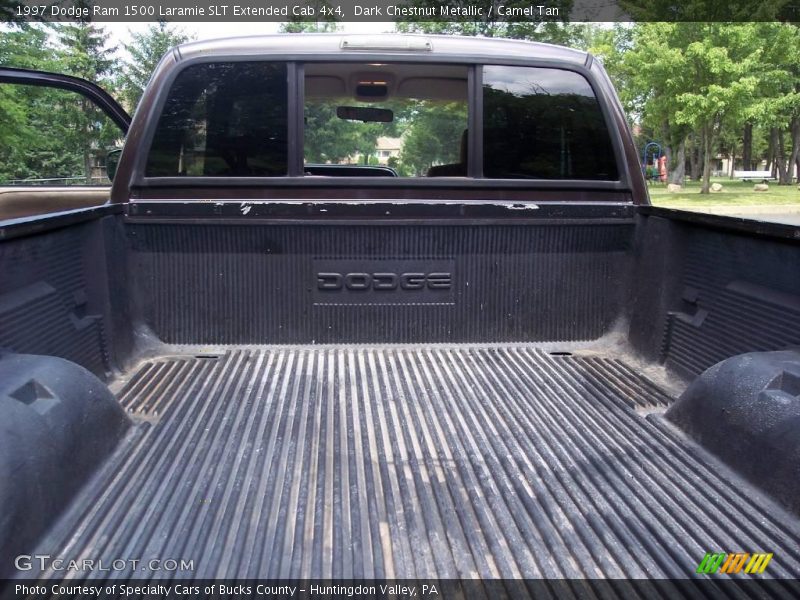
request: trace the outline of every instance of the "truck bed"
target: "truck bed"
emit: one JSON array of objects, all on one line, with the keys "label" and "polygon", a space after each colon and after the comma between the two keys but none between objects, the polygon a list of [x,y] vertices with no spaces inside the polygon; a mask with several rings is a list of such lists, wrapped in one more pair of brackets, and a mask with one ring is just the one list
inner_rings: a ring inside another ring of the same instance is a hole
[{"label": "truck bed", "polygon": [[[39,544],[37,552],[68,558],[177,558],[194,561],[193,573],[147,572],[154,577],[298,578],[680,578],[693,576],[706,551],[773,552],[768,575],[793,578],[800,570],[800,533],[793,518],[660,417],[673,398],[622,360],[594,353],[550,353],[531,345],[281,346],[226,347],[210,353],[207,347],[181,346],[177,354],[145,359],[116,384],[117,397],[137,425]],[[60,577],[52,570],[25,576]]]}]

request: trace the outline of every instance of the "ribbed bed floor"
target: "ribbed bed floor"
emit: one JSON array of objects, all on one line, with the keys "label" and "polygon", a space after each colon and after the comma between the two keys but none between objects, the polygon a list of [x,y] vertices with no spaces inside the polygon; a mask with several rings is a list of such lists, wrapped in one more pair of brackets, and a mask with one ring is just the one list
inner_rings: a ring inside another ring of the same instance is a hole
[{"label": "ribbed bed floor", "polygon": [[618,360],[556,356],[526,347],[478,347],[376,349],[272,348],[230,350],[221,355],[168,357],[145,363],[118,396],[138,426],[38,549],[53,555],[72,558],[173,558],[194,560],[194,571],[163,576],[261,578],[690,577],[706,552],[773,552],[767,575],[796,578],[800,573],[800,539],[772,504],[673,432],[652,410],[665,407],[670,398]]}]

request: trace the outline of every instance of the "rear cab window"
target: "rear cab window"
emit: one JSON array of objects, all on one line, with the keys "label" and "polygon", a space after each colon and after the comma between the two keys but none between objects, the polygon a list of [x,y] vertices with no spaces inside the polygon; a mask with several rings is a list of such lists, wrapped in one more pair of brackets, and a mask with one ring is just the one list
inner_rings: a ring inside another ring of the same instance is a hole
[{"label": "rear cab window", "polygon": [[[251,61],[196,64],[184,68],[173,81],[157,123],[144,172],[146,178],[289,178],[291,164],[303,165],[291,175],[295,178],[324,179],[335,185],[337,178],[458,179],[619,181],[620,176],[609,128],[591,85],[582,74],[564,69],[514,66],[386,62],[310,62],[298,63]],[[301,84],[290,86],[292,68]]]},{"label": "rear cab window", "polygon": [[618,173],[610,138],[602,113],[591,87],[584,77],[576,73],[557,69],[495,66],[486,66],[483,70],[483,136],[484,176],[489,178],[514,179],[524,178],[549,179],[617,180]]},{"label": "rear cab window", "polygon": [[[468,70],[466,66],[450,65],[373,64],[363,65],[318,63],[305,65],[304,162],[306,175],[334,175],[340,171],[368,176],[422,177],[448,174],[466,176],[466,141],[468,108]],[[343,169],[343,167],[388,167],[384,169]]]},{"label": "rear cab window", "polygon": [[158,123],[146,166],[146,175],[152,177],[192,176],[199,177],[273,177],[287,175],[287,72],[285,64],[261,62],[197,64],[184,69],[175,80]]}]

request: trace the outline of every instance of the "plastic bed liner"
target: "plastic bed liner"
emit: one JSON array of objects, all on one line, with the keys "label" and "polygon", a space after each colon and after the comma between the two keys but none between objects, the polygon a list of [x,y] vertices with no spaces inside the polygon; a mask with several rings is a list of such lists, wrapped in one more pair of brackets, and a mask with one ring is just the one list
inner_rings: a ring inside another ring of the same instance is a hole
[{"label": "plastic bed liner", "polygon": [[[620,360],[592,356],[555,356],[528,346],[293,347],[228,348],[219,354],[168,356],[143,362],[118,395],[137,425],[36,550],[65,558],[169,558],[195,561],[191,572],[146,572],[152,577],[243,578],[690,578],[707,552],[774,552],[766,576],[797,577],[800,573],[800,537],[791,517],[664,422],[659,413],[672,399]],[[26,573],[26,577],[61,577],[61,572]],[[122,571],[113,575],[134,578],[142,574]]]}]

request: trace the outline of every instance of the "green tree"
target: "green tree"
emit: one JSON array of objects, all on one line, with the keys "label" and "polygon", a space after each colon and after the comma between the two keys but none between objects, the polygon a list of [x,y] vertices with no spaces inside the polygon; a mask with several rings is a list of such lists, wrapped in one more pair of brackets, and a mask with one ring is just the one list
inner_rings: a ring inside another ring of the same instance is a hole
[{"label": "green tree", "polygon": [[318,101],[307,101],[305,111],[304,152],[305,160],[310,163],[340,163],[359,154],[367,157],[374,152],[378,136],[386,134],[384,124],[353,122],[338,118],[336,114],[336,102],[327,99]]},{"label": "green tree", "polygon": [[[14,26],[6,25],[0,37],[0,66],[46,70],[53,67],[55,62],[53,50],[48,43],[48,35],[45,28],[26,24]],[[9,163],[13,148],[19,146],[22,140],[34,133],[27,128],[27,118],[26,99],[18,86],[2,85],[0,89],[0,160],[4,160],[0,167],[0,177],[7,179],[13,177],[14,169]]]},{"label": "green tree", "polygon": [[749,0],[664,0],[655,3],[651,0],[619,0],[619,7],[636,22],[674,22],[739,23],[800,20],[800,7],[792,0],[771,0],[767,2],[755,2]]},{"label": "green tree", "polygon": [[303,16],[294,16],[287,22],[281,23],[279,30],[282,33],[331,33],[340,30],[336,20],[337,14],[334,9],[326,0],[311,0],[305,4],[314,10],[314,15],[309,17]]},{"label": "green tree", "polygon": [[748,123],[752,123],[767,131],[772,163],[780,184],[792,184],[792,170],[800,170],[800,97],[800,30],[796,24],[769,23],[758,23],[755,28],[763,49],[759,56],[760,60],[759,79],[755,100],[749,108],[746,115]]},{"label": "green tree", "polygon": [[629,80],[632,74],[625,60],[626,53],[631,50],[634,44],[634,35],[635,27],[628,24],[616,24],[610,28],[594,28],[587,40],[587,50],[600,60],[615,86],[617,91],[629,117],[642,109],[636,102],[639,98],[639,90],[629,90]]},{"label": "green tree", "polygon": [[422,101],[415,109],[413,113],[407,116],[408,125],[399,159],[399,168],[403,174],[413,176],[425,176],[432,165],[459,163],[460,157],[460,142],[467,123],[466,105],[462,103],[432,103]]},{"label": "green tree", "polygon": [[[521,33],[524,29],[535,30],[543,21],[551,19],[537,15],[514,17],[501,16],[498,9],[501,4],[505,9],[529,8],[530,4],[520,0],[511,0],[501,3],[494,0],[480,0],[472,2],[461,0],[411,0],[409,6],[427,9],[434,9],[439,16],[443,7],[463,9],[481,9],[482,14],[477,17],[471,16],[444,21],[430,21],[426,15],[405,17],[396,24],[398,31],[437,34],[461,35],[493,37],[528,37]],[[566,22],[572,4],[571,0],[562,0],[548,6],[559,9],[559,16],[556,20]],[[519,35],[511,36],[508,26],[512,26]]]},{"label": "green tree", "polygon": [[136,107],[149,80],[159,61],[171,48],[191,40],[193,36],[186,34],[183,30],[174,28],[165,22],[161,21],[156,25],[149,25],[145,31],[137,33],[131,32],[131,42],[123,45],[128,55],[125,59],[121,69],[121,74],[116,86],[121,99],[126,109],[132,112]]},{"label": "green tree", "polygon": [[44,70],[52,70],[58,67],[54,49],[50,43],[48,30],[46,26],[22,23],[15,25],[4,25],[0,31],[0,65],[11,67]]},{"label": "green tree", "polygon": [[[494,0],[484,0],[477,2],[465,2],[449,0],[415,0],[408,5],[424,8],[434,8],[438,10],[442,5],[465,7],[481,7],[485,16],[481,19],[438,21],[426,21],[424,17],[412,17],[395,23],[396,30],[405,33],[415,33],[493,37],[500,37],[558,44],[582,49],[586,47],[596,27],[585,23],[569,23],[568,18],[573,4],[572,0],[561,0],[548,4],[548,8],[559,9],[559,17],[544,17],[535,13],[529,16],[501,17],[498,13],[498,9],[501,4],[506,9],[531,9],[531,3],[524,0],[512,0],[501,2]],[[489,17],[489,7],[493,9]]]},{"label": "green tree", "polygon": [[59,24],[54,26],[58,44],[58,53],[63,71],[68,74],[85,79],[101,85],[112,84],[111,76],[118,64],[115,54],[117,48],[109,45],[109,35],[104,28],[90,22],[78,22],[69,24]]},{"label": "green tree", "polygon": [[[0,89],[0,181],[31,178],[69,176],[77,172],[81,165],[80,155],[70,149],[65,139],[64,125],[65,121],[59,118],[59,111],[69,93],[44,87],[10,84],[1,84]],[[63,68],[56,47],[51,43],[50,28],[40,25],[18,24],[13,26],[5,26],[6,30],[0,37],[0,64],[11,67],[58,71]]]},{"label": "green tree", "polygon": [[336,22],[318,21],[313,22],[297,21],[292,21],[290,22],[282,23],[279,29],[280,33],[332,33],[339,30],[339,26]]},{"label": "green tree", "polygon": [[752,104],[758,84],[763,48],[756,24],[696,23],[646,23],[637,25],[633,33],[631,49],[625,52],[619,73],[626,79],[624,88],[629,107],[638,112],[642,121],[657,131],[664,131],[672,143],[681,138],[680,144],[684,144],[691,131],[699,138],[703,163],[701,193],[709,193],[712,160],[723,129],[743,123]]},{"label": "green tree", "polygon": [[[39,86],[4,84],[0,86],[0,179],[6,181],[15,179],[92,177],[98,175],[96,169],[107,149],[120,135],[119,129],[88,100],[74,92]],[[0,38],[0,64],[66,73],[85,78],[108,87],[114,67],[113,49],[107,47],[107,36],[102,29],[89,23],[79,23],[72,25],[8,25]]]},{"label": "green tree", "polygon": [[[34,178],[72,178],[86,173],[86,152],[87,147],[94,165],[105,148],[99,140],[87,141],[76,132],[76,106],[84,100],[74,92],[40,86],[1,84],[0,90],[0,181]],[[96,128],[119,132],[113,124],[92,104],[82,116]]]},{"label": "green tree", "polygon": [[347,159],[356,160],[368,165],[375,152],[378,138],[382,136],[391,137],[401,137],[408,126],[408,117],[416,103],[403,100],[389,100],[380,103],[380,108],[391,110],[394,118],[390,123],[374,122],[361,122],[342,119],[337,116],[337,107],[341,105],[356,106],[375,106],[368,103],[358,101],[348,98],[307,98],[305,109],[304,152],[306,161],[310,163],[340,163]]},{"label": "green tree", "polygon": [[[111,88],[113,84],[112,77],[118,65],[118,61],[115,57],[116,47],[109,46],[109,35],[104,28],[90,22],[79,22],[72,24],[57,25],[55,30],[58,42],[57,51],[63,72],[91,81],[105,88]],[[83,172],[88,181],[92,176],[93,168],[107,148],[113,145],[120,133],[118,129],[106,119],[97,119],[97,110],[90,100],[82,98],[78,102],[60,107],[60,118],[70,126],[65,132],[65,142],[72,148],[80,149],[83,160]]]}]

